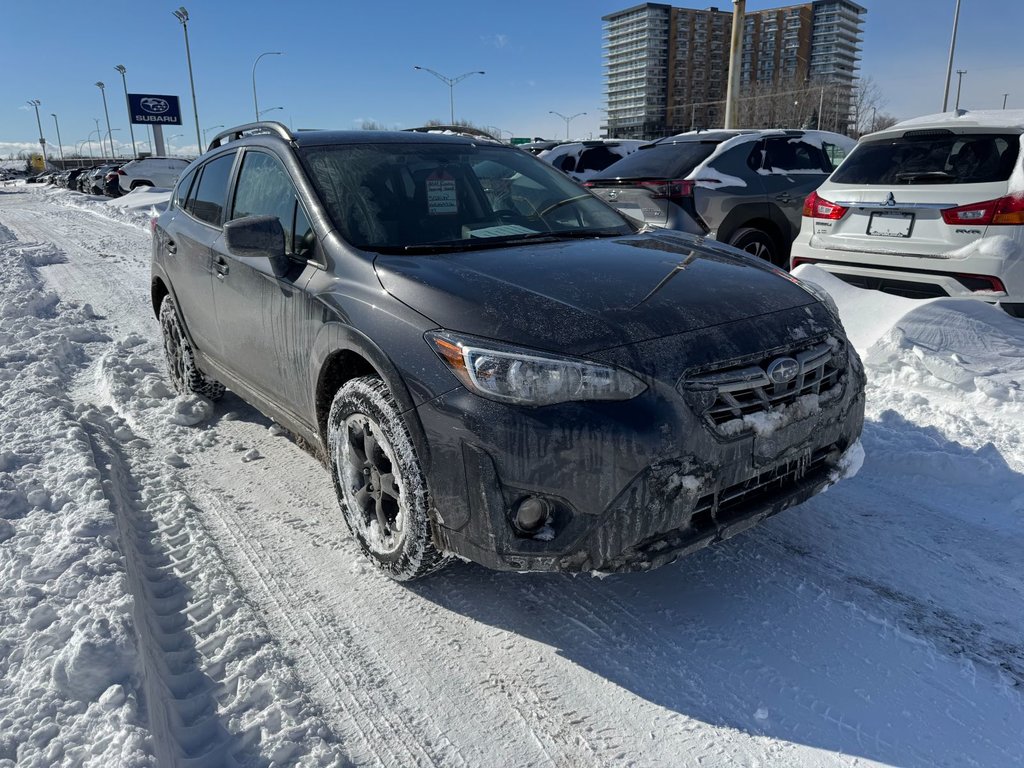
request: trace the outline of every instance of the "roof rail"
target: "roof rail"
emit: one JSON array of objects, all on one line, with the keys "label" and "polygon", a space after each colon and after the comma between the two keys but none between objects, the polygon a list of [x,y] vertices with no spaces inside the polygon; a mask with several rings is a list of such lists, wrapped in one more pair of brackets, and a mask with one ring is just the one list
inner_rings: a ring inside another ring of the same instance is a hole
[{"label": "roof rail", "polygon": [[431,125],[402,129],[406,132],[431,133],[450,133],[471,138],[479,138],[501,143],[500,139],[485,131],[470,126],[450,125]]},{"label": "roof rail", "polygon": [[246,134],[255,135],[275,134],[288,141],[294,141],[294,137],[289,129],[282,123],[275,121],[258,121],[235,127],[217,134],[208,145],[207,150],[215,148],[228,141],[239,140]]}]

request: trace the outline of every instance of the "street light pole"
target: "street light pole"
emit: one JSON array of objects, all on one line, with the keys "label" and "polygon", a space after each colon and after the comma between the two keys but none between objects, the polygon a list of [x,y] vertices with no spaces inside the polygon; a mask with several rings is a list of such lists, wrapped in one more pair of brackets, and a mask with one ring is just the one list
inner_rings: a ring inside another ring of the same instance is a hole
[{"label": "street light pole", "polygon": [[41,101],[37,99],[33,99],[26,102],[35,109],[35,114],[37,121],[37,125],[39,133],[39,144],[40,142],[43,158],[44,170],[48,161],[46,154],[46,144],[42,129],[38,108],[41,104]]},{"label": "street light pole", "polygon": [[133,159],[139,156],[138,154],[135,142],[134,135],[131,111],[126,82],[126,68],[120,64],[115,66],[115,70],[121,74],[122,78],[126,102],[126,108],[128,113],[129,127],[133,151]]},{"label": "street light pole", "polygon": [[569,140],[569,125],[572,119],[587,114],[586,112],[580,112],[568,117],[556,111],[550,110],[549,111],[550,114],[554,114],[563,119],[566,123],[566,139]]},{"label": "street light pole", "polygon": [[111,153],[111,159],[113,162],[115,155],[112,140],[112,135],[109,118],[109,115],[105,98],[105,86],[102,81],[98,81],[94,84],[100,89],[103,102],[108,135],[108,141]]},{"label": "street light pole", "polygon": [[257,56],[253,64],[252,71],[252,84],[254,104],[254,112],[258,122],[260,111],[258,107],[256,81],[255,75],[256,73],[256,67],[261,58],[268,55],[283,55],[283,52],[270,51],[262,53]]},{"label": "street light pole", "polygon": [[953,63],[957,31],[960,6],[960,0],[956,0],[951,41],[949,51],[942,109],[943,112],[947,111],[948,105],[948,99]]},{"label": "street light pole", "polygon": [[180,133],[167,137],[166,141],[167,147],[167,152],[168,156],[173,156],[171,150],[171,141],[176,138],[184,136],[184,133]]},{"label": "street light pole", "polygon": [[60,135],[58,118],[56,113],[51,113],[51,116],[54,118],[58,141],[58,146],[61,159],[62,170],[64,166],[64,158],[61,138]]},{"label": "street light pole", "polygon": [[955,109],[959,110],[959,108],[962,80],[963,75],[967,73],[967,70],[961,70],[957,69],[958,79],[958,84],[957,89]]},{"label": "street light pole", "polygon": [[454,103],[453,90],[455,85],[472,75],[477,74],[485,75],[485,71],[475,71],[467,72],[455,77],[449,77],[429,68],[414,65],[414,69],[428,72],[443,82],[448,85],[450,93],[450,125],[455,125],[454,110]]},{"label": "street light pole", "polygon": [[[219,124],[214,126],[209,127],[202,130],[203,136],[203,146],[206,147],[207,145],[206,136],[208,130],[213,130],[217,128],[224,127],[224,124]],[[202,153],[202,149],[200,153]]]},{"label": "street light pole", "polygon": [[283,110],[283,106],[277,106],[262,110],[257,113],[257,120],[258,122],[262,115],[267,113],[271,111],[279,110]]},{"label": "street light pole", "polygon": [[192,67],[187,24],[189,19],[189,15],[186,9],[182,6],[177,10],[172,12],[182,25],[184,32],[187,59],[195,123],[197,143],[201,142],[200,130]]},{"label": "street light pole", "polygon": [[1003,96],[1003,100],[1002,109],[1005,110],[1006,108],[1007,99],[1009,94],[1004,92]]}]

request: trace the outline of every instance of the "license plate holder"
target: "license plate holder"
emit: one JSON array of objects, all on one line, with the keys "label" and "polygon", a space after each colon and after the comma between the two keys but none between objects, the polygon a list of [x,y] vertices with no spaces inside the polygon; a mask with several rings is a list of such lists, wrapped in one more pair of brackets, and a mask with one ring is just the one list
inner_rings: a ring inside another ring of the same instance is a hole
[{"label": "license plate holder", "polygon": [[909,238],[913,227],[915,215],[911,213],[897,212],[874,212],[870,214],[867,235],[894,238]]}]

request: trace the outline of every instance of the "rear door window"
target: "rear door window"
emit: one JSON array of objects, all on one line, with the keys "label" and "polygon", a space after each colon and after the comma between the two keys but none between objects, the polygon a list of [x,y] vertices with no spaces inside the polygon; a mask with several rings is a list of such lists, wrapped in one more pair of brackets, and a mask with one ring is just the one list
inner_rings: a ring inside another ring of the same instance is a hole
[{"label": "rear door window", "polygon": [[620,178],[625,179],[673,179],[684,178],[713,153],[719,142],[697,142],[693,141],[650,145],[644,146],[608,168],[606,172],[597,174],[591,178],[598,179]]},{"label": "rear door window", "polygon": [[901,137],[859,144],[832,177],[835,183],[885,185],[986,183],[1008,181],[1019,153],[1020,137],[1014,134],[957,134],[946,131],[911,131]]},{"label": "rear door window", "polygon": [[822,150],[818,147],[801,139],[789,137],[768,138],[765,143],[765,169],[771,171],[814,173],[826,173],[829,168],[826,164]]},{"label": "rear door window", "polygon": [[186,203],[186,210],[198,219],[216,226],[220,226],[226,201],[230,176],[236,153],[232,152],[213,159],[204,165],[200,177]]}]

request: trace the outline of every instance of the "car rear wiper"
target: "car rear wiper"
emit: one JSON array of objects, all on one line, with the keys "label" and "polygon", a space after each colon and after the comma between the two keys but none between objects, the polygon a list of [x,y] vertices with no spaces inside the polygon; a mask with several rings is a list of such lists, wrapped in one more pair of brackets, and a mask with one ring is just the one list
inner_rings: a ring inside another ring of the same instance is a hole
[{"label": "car rear wiper", "polygon": [[956,177],[944,171],[931,171],[929,172],[910,172],[897,174],[896,178],[900,181],[905,181],[909,183],[922,182],[931,182],[936,183],[955,179]]}]

